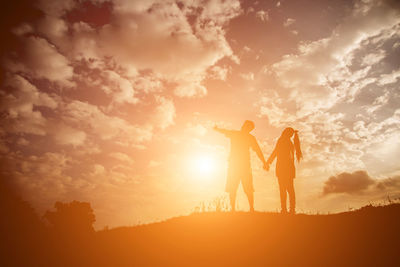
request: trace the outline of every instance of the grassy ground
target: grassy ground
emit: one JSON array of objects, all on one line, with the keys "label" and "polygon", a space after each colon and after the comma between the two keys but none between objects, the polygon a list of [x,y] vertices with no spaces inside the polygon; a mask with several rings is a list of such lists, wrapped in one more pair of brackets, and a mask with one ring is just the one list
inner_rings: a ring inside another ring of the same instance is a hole
[{"label": "grassy ground", "polygon": [[242,212],[234,213],[218,212],[193,214],[189,216],[171,219],[164,222],[141,226],[120,228],[97,232],[95,239],[95,244],[92,248],[94,264],[109,266],[121,265],[152,266],[279,266],[380,266],[400,266],[400,203],[379,207],[366,207],[360,210],[330,215],[284,215],[273,213],[246,213]]},{"label": "grassy ground", "polygon": [[[9,214],[3,218],[1,226],[0,266],[247,266],[400,266],[400,203],[376,207],[369,206],[361,209],[344,213],[327,215],[283,215],[275,213],[254,212],[256,213],[203,212],[167,220],[163,222],[133,227],[123,227],[95,232],[54,231],[35,221],[33,214],[22,202],[17,203],[2,214]],[[13,216],[19,220],[10,221],[11,212],[18,210],[25,216]]]}]

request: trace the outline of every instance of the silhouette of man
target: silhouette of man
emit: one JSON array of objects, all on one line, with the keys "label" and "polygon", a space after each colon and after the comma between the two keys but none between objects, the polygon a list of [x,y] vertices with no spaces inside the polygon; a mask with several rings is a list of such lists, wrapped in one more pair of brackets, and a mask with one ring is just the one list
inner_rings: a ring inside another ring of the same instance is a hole
[{"label": "silhouette of man", "polygon": [[254,122],[247,120],[243,124],[240,131],[222,129],[215,126],[214,130],[223,134],[231,140],[231,149],[229,157],[227,180],[226,185],[226,192],[229,192],[230,200],[231,210],[235,211],[236,192],[240,182],[241,182],[245,193],[249,201],[250,211],[254,211],[254,191],[250,157],[250,147],[254,150],[259,158],[264,163],[264,170],[267,165],[262,152],[257,142],[256,138],[249,133],[255,128]]}]

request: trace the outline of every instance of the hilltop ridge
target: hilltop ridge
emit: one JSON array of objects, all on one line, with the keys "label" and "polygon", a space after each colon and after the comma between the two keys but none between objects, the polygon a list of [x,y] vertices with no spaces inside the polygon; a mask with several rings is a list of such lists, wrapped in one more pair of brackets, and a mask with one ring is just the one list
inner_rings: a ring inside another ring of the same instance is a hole
[{"label": "hilltop ridge", "polygon": [[140,266],[247,266],[283,265],[356,266],[393,266],[400,262],[398,254],[400,247],[400,203],[379,207],[368,206],[355,211],[326,215],[312,215],[298,214],[293,216],[274,213],[254,212],[255,213],[238,212],[234,213],[218,212],[201,213],[175,218],[162,222],[133,227],[124,227],[98,232],[96,244],[102,263],[116,263],[124,265],[130,262]]},{"label": "hilltop ridge", "polygon": [[400,266],[400,204],[393,203],[385,206],[367,206],[358,210],[328,215],[310,215],[306,214],[288,215],[264,212],[204,212],[173,218],[161,222],[129,227],[121,227],[99,231],[87,231],[50,228],[43,225],[33,226],[30,213],[14,221],[13,227],[2,225],[2,234],[0,265],[7,266],[224,266]]}]

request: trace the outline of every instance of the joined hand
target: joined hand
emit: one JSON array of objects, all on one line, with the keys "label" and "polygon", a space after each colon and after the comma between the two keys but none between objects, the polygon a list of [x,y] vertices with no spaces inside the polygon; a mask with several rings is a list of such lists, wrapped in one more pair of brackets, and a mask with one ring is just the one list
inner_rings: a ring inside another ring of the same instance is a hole
[{"label": "joined hand", "polygon": [[269,167],[270,167],[268,163],[266,162],[264,162],[263,168],[265,171],[269,171]]}]

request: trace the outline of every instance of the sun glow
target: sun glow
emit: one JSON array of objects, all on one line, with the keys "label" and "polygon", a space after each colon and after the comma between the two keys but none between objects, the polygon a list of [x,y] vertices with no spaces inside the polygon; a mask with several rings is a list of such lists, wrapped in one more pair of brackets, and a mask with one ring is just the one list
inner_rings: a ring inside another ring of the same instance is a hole
[{"label": "sun glow", "polygon": [[199,155],[193,156],[190,160],[190,168],[192,173],[196,174],[197,177],[205,178],[209,178],[215,173],[217,168],[217,164],[216,160],[213,156],[209,155],[206,155],[202,154],[204,155]]}]

